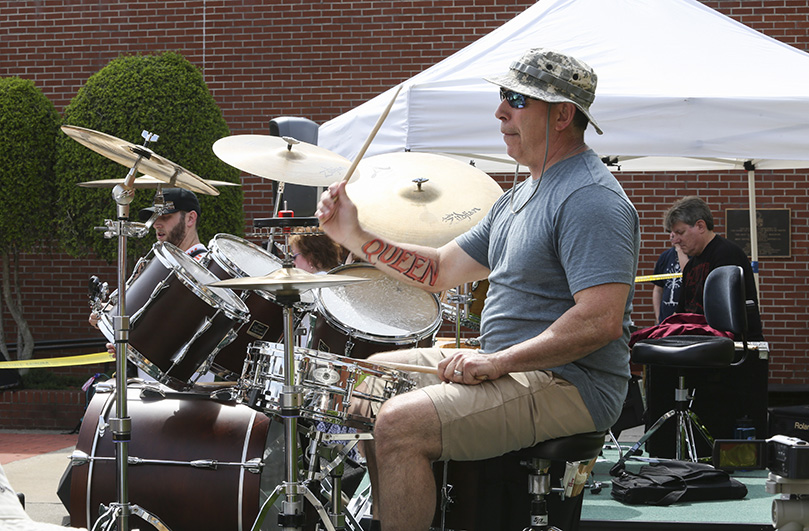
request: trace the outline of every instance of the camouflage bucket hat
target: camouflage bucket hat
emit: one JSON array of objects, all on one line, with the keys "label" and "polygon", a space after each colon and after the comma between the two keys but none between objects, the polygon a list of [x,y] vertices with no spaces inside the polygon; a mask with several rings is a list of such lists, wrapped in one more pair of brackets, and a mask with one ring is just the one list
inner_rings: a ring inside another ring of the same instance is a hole
[{"label": "camouflage bucket hat", "polygon": [[505,88],[533,98],[551,103],[568,102],[572,103],[584,113],[599,135],[603,133],[588,109],[594,100],[597,81],[597,76],[590,66],[579,60],[557,51],[540,48],[535,48],[527,51],[519,60],[512,63],[509,70],[506,74],[484,78],[485,80]]}]

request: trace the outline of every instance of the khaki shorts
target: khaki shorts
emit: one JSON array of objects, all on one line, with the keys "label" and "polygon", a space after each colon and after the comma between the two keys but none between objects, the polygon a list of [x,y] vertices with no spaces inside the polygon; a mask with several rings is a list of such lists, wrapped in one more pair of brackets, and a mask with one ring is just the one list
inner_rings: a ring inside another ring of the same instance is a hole
[{"label": "khaki shorts", "polygon": [[[474,385],[441,382],[436,376],[416,373],[410,375],[419,388],[414,391],[426,393],[433,402],[442,426],[442,460],[477,460],[489,458],[530,446],[542,441],[569,435],[595,431],[594,423],[577,390],[572,384],[548,371],[535,371],[523,373],[513,373],[498,379]],[[429,348],[395,352],[395,358],[401,362],[434,367],[443,358],[454,353],[453,349]]]}]

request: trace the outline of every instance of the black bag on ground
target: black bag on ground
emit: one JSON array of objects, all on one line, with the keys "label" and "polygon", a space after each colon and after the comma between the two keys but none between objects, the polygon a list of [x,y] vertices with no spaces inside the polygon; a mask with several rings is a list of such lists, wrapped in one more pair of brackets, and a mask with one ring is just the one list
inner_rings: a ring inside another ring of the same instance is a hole
[{"label": "black bag on ground", "polygon": [[714,500],[743,499],[748,492],[745,485],[729,476],[726,471],[719,470],[710,465],[683,461],[667,460],[641,467],[638,473],[623,471],[619,476],[612,479],[611,496],[619,501],[629,504],[640,504],[665,506],[673,503]]}]

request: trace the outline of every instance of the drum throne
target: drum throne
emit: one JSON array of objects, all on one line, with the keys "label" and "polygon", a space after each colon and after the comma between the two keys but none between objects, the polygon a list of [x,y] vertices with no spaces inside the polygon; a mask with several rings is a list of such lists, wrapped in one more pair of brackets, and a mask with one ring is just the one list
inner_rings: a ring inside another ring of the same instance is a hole
[{"label": "drum throne", "polygon": [[663,414],[633,446],[623,455],[609,472],[615,476],[623,469],[625,461],[635,455],[643,444],[670,418],[674,418],[677,424],[676,435],[675,458],[679,460],[698,461],[695,431],[712,447],[713,439],[708,430],[690,408],[695,392],[686,387],[687,371],[723,369],[743,363],[748,351],[746,338],[747,328],[747,315],[743,271],[741,267],[732,265],[718,267],[710,272],[705,282],[703,298],[706,321],[709,326],[719,331],[732,333],[735,338],[741,340],[743,346],[740,359],[734,360],[736,353],[734,340],[728,337],[701,335],[682,335],[637,341],[632,350],[631,359],[635,363],[676,368],[678,385],[675,391],[675,407]]}]

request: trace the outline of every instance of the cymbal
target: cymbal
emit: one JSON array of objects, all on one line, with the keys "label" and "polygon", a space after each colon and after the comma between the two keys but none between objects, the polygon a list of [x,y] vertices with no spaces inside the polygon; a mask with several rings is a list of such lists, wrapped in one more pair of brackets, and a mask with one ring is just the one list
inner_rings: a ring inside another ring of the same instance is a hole
[{"label": "cymbal", "polygon": [[[147,189],[156,188],[161,185],[168,186],[166,182],[160,180],[148,175],[142,175],[135,179],[132,186],[136,189]],[[89,188],[112,188],[117,185],[123,184],[126,178],[117,178],[115,179],[108,179],[89,181],[78,183],[78,186]],[[217,187],[232,186],[241,186],[240,183],[235,183],[217,180],[203,179],[206,184]]]},{"label": "cymbal", "polygon": [[437,247],[444,245],[476,224],[488,211],[503,192],[499,184],[483,171],[450,157],[430,153],[398,152],[372,156],[359,162],[361,177],[350,181],[346,188],[347,194],[357,206],[360,224],[367,230],[394,241]]},{"label": "cymbal", "polygon": [[213,145],[213,152],[224,162],[245,172],[264,178],[278,181],[311,186],[328,186],[340,180],[352,164],[349,160],[324,148],[286,137],[247,134],[230,136],[217,140]]},{"label": "cymbal", "polygon": [[133,144],[102,132],[71,125],[65,125],[60,128],[69,136],[86,147],[114,161],[127,167],[132,167],[141,154],[146,154],[139,161],[137,171],[143,174],[147,174],[163,181],[174,187],[179,187],[199,193],[210,195],[219,195],[219,191],[205,182],[202,178],[180,166],[154,153],[151,149]]},{"label": "cymbal", "polygon": [[214,287],[221,287],[233,289],[261,290],[273,293],[290,293],[322,288],[326,288],[366,281],[371,279],[341,275],[319,274],[317,275],[295,268],[282,267],[265,276],[235,278],[214,282],[207,285]]}]

